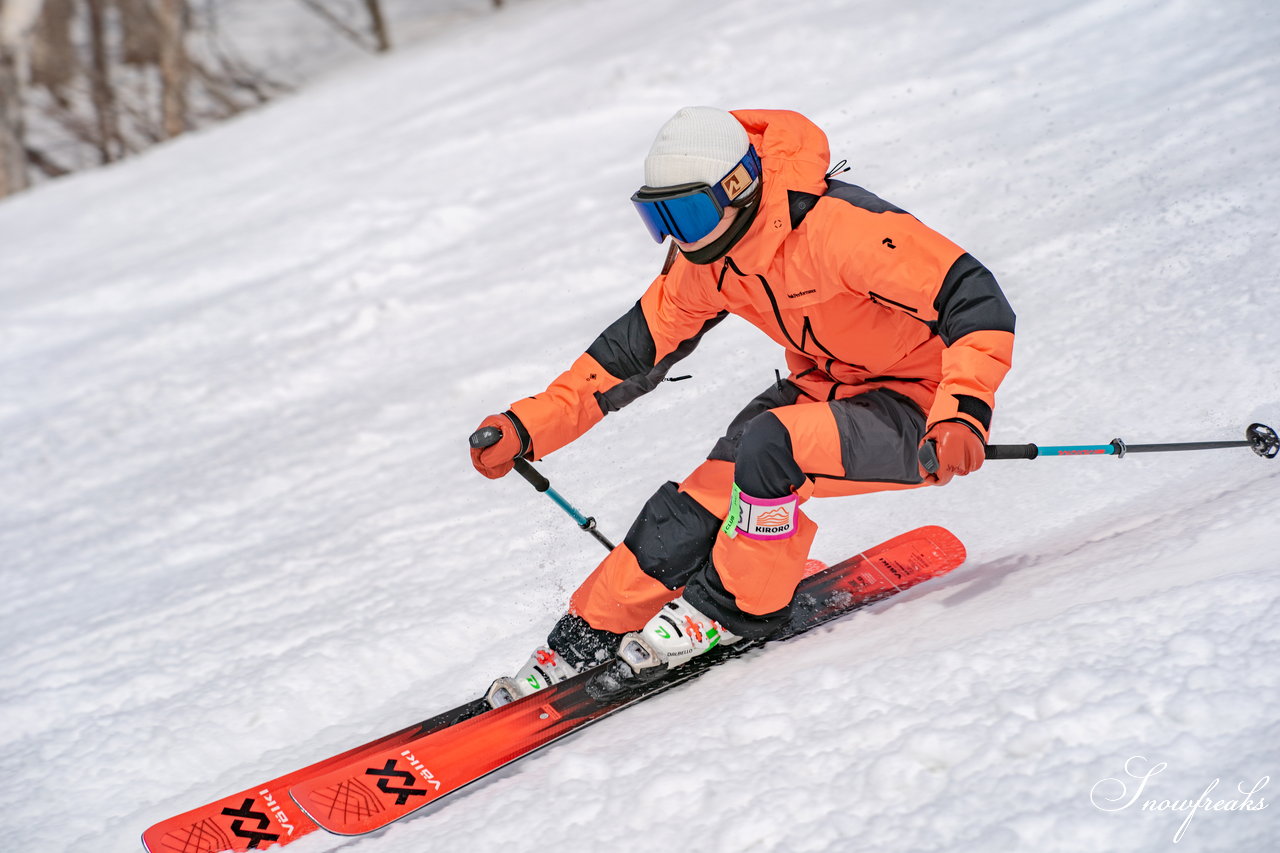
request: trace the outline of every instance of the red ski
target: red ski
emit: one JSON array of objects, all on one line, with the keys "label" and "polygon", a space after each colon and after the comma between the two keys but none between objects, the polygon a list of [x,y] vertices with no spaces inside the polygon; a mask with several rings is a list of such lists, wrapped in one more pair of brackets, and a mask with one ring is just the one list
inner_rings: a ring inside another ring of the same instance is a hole
[{"label": "red ski", "polygon": [[[760,644],[740,643],[699,657],[623,701],[600,702],[583,689],[595,670],[490,714],[482,698],[309,766],[248,788],[153,825],[142,834],[143,846],[151,853],[216,853],[265,849],[289,843],[318,829],[317,823],[331,831],[348,834],[371,831],[447,795],[483,775],[605,715],[696,676],[710,666],[739,655]],[[964,546],[942,527],[926,527],[898,537],[827,570],[814,562],[816,573],[802,581],[796,597],[796,615],[784,637],[796,634],[956,567],[964,560]],[[289,792],[308,810],[304,814],[284,793]],[[432,737],[446,735],[437,745]]]},{"label": "red ski", "polygon": [[[610,692],[604,673],[612,667],[608,663],[513,703],[413,737],[392,739],[373,749],[362,749],[346,760],[329,762],[311,773],[295,774],[289,793],[312,821],[332,833],[354,835],[372,832],[423,807],[435,803],[488,774],[614,712],[698,676],[708,668],[764,644],[744,641],[706,653],[652,681],[621,692]],[[789,638],[955,568],[963,562],[966,552],[958,539],[941,527],[924,527],[890,540],[866,552],[804,579],[798,588],[789,629],[768,642]]]},{"label": "red ski", "polygon": [[261,850],[293,841],[316,830],[317,826],[289,800],[287,792],[291,786],[335,767],[339,767],[365,753],[411,741],[487,710],[489,706],[482,698],[348,751],[162,821],[148,828],[142,835],[143,847],[151,853],[223,853],[227,851]]}]

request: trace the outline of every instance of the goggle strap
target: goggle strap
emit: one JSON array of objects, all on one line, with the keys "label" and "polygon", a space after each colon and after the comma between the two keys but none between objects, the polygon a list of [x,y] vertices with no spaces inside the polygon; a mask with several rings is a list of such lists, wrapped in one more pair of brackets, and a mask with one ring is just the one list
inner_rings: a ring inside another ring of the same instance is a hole
[{"label": "goggle strap", "polygon": [[[712,193],[722,208],[730,207],[734,199],[740,196],[754,182],[759,179],[761,170],[760,160],[753,145],[749,145],[748,150],[741,160],[723,177],[715,184],[711,186]],[[734,192],[731,196],[726,186],[733,188]],[[745,176],[738,173],[745,172]]]}]

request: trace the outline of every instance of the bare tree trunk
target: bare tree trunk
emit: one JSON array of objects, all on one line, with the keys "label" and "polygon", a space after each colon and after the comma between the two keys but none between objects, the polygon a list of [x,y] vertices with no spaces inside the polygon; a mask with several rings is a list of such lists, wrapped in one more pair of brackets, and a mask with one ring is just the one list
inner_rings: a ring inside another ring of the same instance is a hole
[{"label": "bare tree trunk", "polygon": [[163,34],[158,13],[152,8],[153,4],[150,0],[111,0],[118,13],[121,27],[120,61],[127,65],[142,66],[159,66],[161,59]]},{"label": "bare tree trunk", "polygon": [[187,95],[190,70],[185,48],[186,20],[185,0],[159,0],[158,17],[162,34],[161,43],[160,68],[162,84],[162,112],[164,133],[167,138],[178,136],[187,130]]},{"label": "bare tree trunk", "polygon": [[391,44],[388,30],[381,6],[380,0],[364,0],[370,16],[371,26],[378,52],[388,52],[391,48]]},{"label": "bare tree trunk", "polygon": [[45,0],[31,39],[29,84],[33,86],[44,86],[60,103],[66,99],[65,91],[75,78],[79,65],[71,33],[72,20],[75,14],[74,0]]},{"label": "bare tree trunk", "polygon": [[18,73],[16,58],[7,45],[0,41],[0,198],[26,189],[29,185],[26,154],[23,145],[24,132]]},{"label": "bare tree trunk", "polygon": [[353,42],[362,48],[379,52],[388,52],[391,48],[389,30],[382,9],[380,0],[363,0],[370,19],[370,30],[373,37],[373,48],[369,46],[368,36],[327,7],[322,0],[298,0],[299,3],[320,17]]},{"label": "bare tree trunk", "polygon": [[324,5],[320,0],[298,0],[302,5],[316,14],[356,44],[365,49],[369,49],[364,34],[354,28]]},{"label": "bare tree trunk", "polygon": [[110,62],[106,40],[104,16],[104,7],[106,0],[86,0],[89,16],[90,44],[92,58],[90,76],[92,99],[97,119],[98,140],[97,145],[100,161],[105,164],[119,158],[123,153],[117,110],[109,72]]}]

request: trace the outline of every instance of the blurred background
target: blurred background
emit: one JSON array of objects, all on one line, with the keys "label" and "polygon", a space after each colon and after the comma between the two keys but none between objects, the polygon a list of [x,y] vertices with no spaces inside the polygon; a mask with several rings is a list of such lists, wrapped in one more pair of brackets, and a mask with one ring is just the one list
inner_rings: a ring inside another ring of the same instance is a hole
[{"label": "blurred background", "polygon": [[514,0],[107,0],[0,0],[0,197],[20,191],[42,180],[129,157],[156,143],[227,118],[264,103],[362,54],[385,53],[427,37],[460,20],[495,13]]}]

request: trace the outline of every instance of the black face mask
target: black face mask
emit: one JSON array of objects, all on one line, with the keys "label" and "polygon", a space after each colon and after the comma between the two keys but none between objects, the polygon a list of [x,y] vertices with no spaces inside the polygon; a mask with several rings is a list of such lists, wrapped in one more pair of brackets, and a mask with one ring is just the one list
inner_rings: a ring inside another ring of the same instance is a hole
[{"label": "black face mask", "polygon": [[757,188],[752,199],[739,209],[739,213],[727,231],[717,239],[706,246],[691,252],[681,251],[686,260],[697,265],[704,265],[712,263],[723,258],[749,229],[759,211],[762,188]]}]

